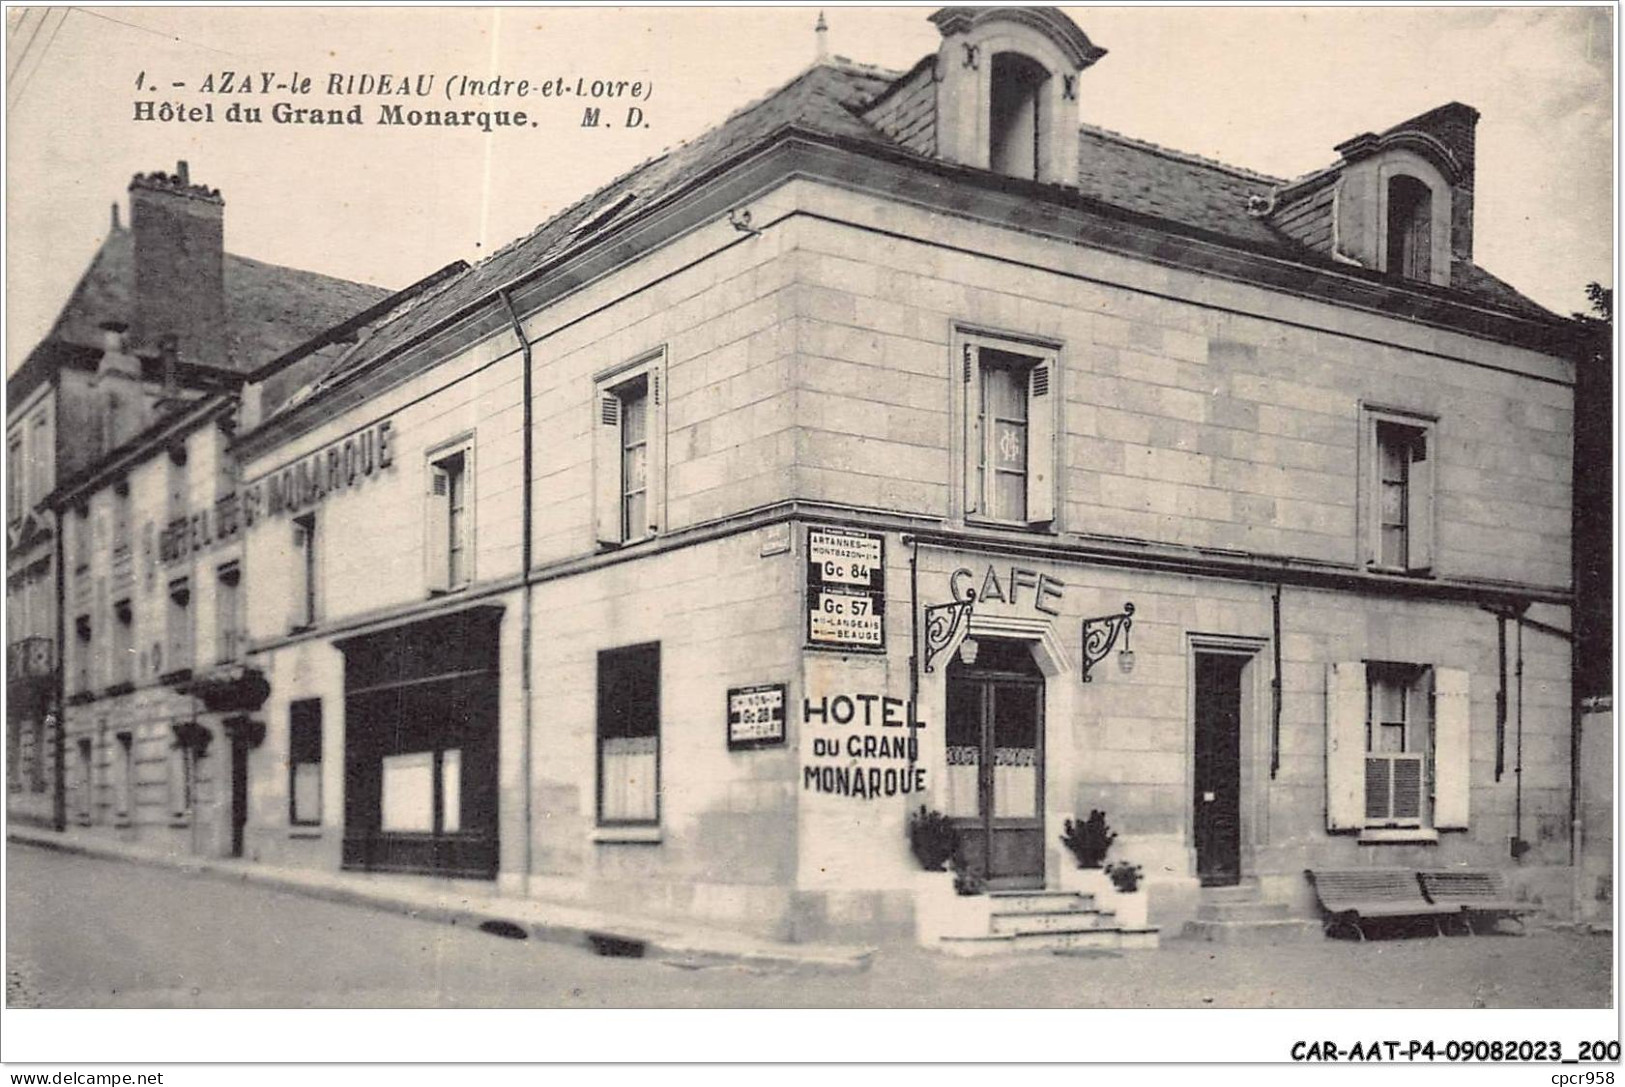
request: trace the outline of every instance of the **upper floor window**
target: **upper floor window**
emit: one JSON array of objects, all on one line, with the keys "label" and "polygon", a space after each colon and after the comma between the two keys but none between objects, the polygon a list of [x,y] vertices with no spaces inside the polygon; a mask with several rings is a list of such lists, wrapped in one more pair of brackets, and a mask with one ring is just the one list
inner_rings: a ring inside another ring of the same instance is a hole
[{"label": "upper floor window", "polygon": [[92,546],[93,529],[88,506],[80,506],[73,525],[75,573],[83,573],[89,569]]},{"label": "upper floor window", "polygon": [[133,662],[135,651],[133,641],[133,612],[131,600],[121,599],[113,604],[113,641],[110,665],[110,682],[115,685],[131,683],[134,671]]},{"label": "upper floor window", "polygon": [[43,410],[35,415],[31,432],[32,447],[30,454],[33,485],[29,498],[31,502],[37,502],[52,491],[52,469],[53,459],[50,439],[49,418]]},{"label": "upper floor window", "polygon": [[1049,72],[1043,65],[1023,54],[1006,52],[995,54],[992,61],[989,107],[989,165],[994,172],[1025,179],[1037,179],[1040,175],[1043,149],[1041,143],[1045,130],[1045,119],[1042,115]]},{"label": "upper floor window", "polygon": [[75,621],[75,665],[76,691],[82,693],[90,691],[92,686],[94,651],[92,620],[89,614],[80,614]]},{"label": "upper floor window", "polygon": [[218,567],[215,598],[216,616],[216,655],[218,663],[226,663],[237,659],[241,637],[241,612],[240,593],[241,571],[239,564],[234,561]]},{"label": "upper floor window", "polygon": [[7,500],[8,520],[13,521],[19,520],[27,509],[24,485],[26,468],[23,455],[23,435],[20,431],[9,436],[7,443]]},{"label": "upper floor window", "polygon": [[317,516],[312,512],[295,518],[292,523],[293,545],[292,591],[289,598],[290,610],[290,628],[294,630],[306,629],[315,625],[317,616]]},{"label": "upper floor window", "polygon": [[472,467],[473,447],[471,441],[450,451],[444,449],[431,455],[428,472],[425,520],[426,529],[425,550],[428,588],[432,592],[445,592],[467,585],[473,578],[472,507],[469,485]]},{"label": "upper floor window", "polygon": [[113,486],[113,535],[112,544],[115,561],[128,557],[131,544],[131,507],[130,486],[128,480],[121,480]]},{"label": "upper floor window", "polygon": [[1055,370],[1055,352],[1023,344],[973,336],[963,342],[962,374],[964,383],[965,434],[963,444],[965,516],[1026,525],[1047,524],[1055,519],[1056,400],[1052,387]]},{"label": "upper floor window", "polygon": [[191,669],[193,661],[193,623],[190,582],[188,578],[181,578],[170,582],[167,618],[167,666],[170,672],[174,672]]},{"label": "upper floor window", "polygon": [[594,428],[595,522],[598,541],[607,544],[624,544],[642,539],[659,531],[663,507],[664,447],[664,420],[661,389],[663,353],[599,379],[596,390]]},{"label": "upper floor window", "polygon": [[1364,446],[1369,464],[1362,510],[1365,522],[1364,559],[1367,565],[1391,571],[1426,572],[1434,565],[1433,524],[1434,490],[1434,419],[1367,408],[1364,413]]},{"label": "upper floor window", "polygon": [[1386,270],[1406,278],[1426,282],[1431,279],[1432,244],[1432,194],[1428,186],[1417,178],[1402,174],[1389,178],[1387,196]]}]

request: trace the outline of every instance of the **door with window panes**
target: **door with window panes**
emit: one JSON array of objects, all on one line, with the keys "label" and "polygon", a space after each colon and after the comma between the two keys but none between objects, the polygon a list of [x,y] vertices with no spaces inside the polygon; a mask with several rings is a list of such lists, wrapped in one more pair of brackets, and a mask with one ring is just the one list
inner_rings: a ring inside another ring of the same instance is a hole
[{"label": "door with window panes", "polygon": [[946,675],[947,692],[945,808],[960,830],[963,862],[996,889],[1043,886],[1044,680],[1027,642],[1006,639],[974,638],[974,663],[967,662],[963,647],[950,663]]}]

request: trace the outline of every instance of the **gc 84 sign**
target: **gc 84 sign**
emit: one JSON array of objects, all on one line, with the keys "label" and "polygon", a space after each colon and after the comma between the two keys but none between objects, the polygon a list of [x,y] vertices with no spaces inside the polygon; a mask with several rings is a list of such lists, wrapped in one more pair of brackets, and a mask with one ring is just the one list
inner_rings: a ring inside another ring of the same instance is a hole
[{"label": "gc 84 sign", "polygon": [[884,652],[884,537],[878,534],[831,528],[808,527],[807,569],[808,645],[875,652]]}]

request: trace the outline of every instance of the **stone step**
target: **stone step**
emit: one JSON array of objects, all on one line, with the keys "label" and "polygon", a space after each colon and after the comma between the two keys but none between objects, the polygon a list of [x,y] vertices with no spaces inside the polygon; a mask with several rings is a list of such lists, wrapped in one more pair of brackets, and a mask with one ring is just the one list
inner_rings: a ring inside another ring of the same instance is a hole
[{"label": "stone step", "polygon": [[1309,941],[1322,936],[1322,924],[1310,919],[1287,917],[1246,920],[1227,920],[1199,919],[1186,922],[1182,933],[1187,939],[1226,944],[1249,945],[1267,945]]},{"label": "stone step", "polygon": [[1031,952],[1060,952],[1086,950],[1127,950],[1153,949],[1158,946],[1158,930],[1154,928],[1126,929],[1108,927],[1096,929],[962,937],[944,937],[940,948],[946,953],[963,957]]},{"label": "stone step", "polygon": [[1225,922],[1234,921],[1256,921],[1284,919],[1290,917],[1290,904],[1283,902],[1205,901],[1198,904],[1197,919]]},{"label": "stone step", "polygon": [[1202,887],[1200,894],[1203,902],[1249,902],[1262,900],[1262,892],[1260,882],[1255,878],[1248,878],[1235,885]]},{"label": "stone step", "polygon": [[993,891],[988,896],[992,911],[996,913],[1047,913],[1071,909],[1090,910],[1096,908],[1092,895],[1063,891],[1037,890],[1019,891]]},{"label": "stone step", "polygon": [[1113,915],[1109,912],[1080,908],[1071,908],[1047,912],[1026,911],[1010,912],[994,912],[991,916],[991,930],[994,935],[1063,931],[1115,927]]}]

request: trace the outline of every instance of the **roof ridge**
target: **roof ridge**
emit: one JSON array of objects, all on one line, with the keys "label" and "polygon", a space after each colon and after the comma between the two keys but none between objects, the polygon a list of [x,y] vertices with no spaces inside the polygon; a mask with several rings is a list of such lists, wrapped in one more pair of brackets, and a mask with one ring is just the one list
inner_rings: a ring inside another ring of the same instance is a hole
[{"label": "roof ridge", "polygon": [[744,115],[760,108],[823,68],[854,74],[873,75],[878,78],[901,79],[900,74],[878,66],[859,63],[844,57],[834,57],[815,61],[781,84],[733,110],[719,121],[709,125],[691,138],[667,146],[545,218],[528,232],[512,239],[476,262],[470,270],[477,272],[497,258],[529,242],[550,226],[562,221],[572,213],[588,206],[596,206],[620,187],[653,165],[711,136]]},{"label": "roof ridge", "polygon": [[1098,125],[1079,123],[1080,131],[1087,132],[1148,151],[1171,159],[1227,173],[1239,178],[1273,186],[1286,185],[1286,180],[1242,167],[1233,165],[1192,153],[1171,148],[1131,136]]}]

